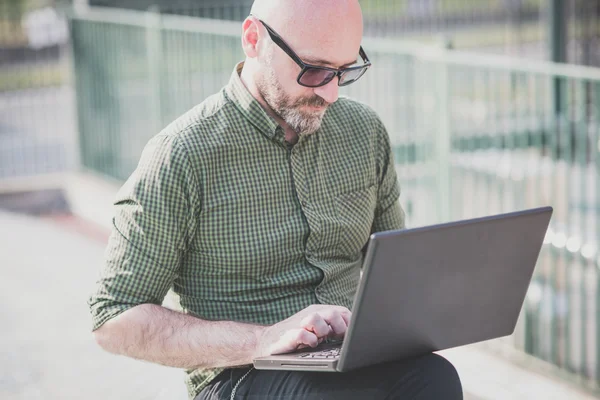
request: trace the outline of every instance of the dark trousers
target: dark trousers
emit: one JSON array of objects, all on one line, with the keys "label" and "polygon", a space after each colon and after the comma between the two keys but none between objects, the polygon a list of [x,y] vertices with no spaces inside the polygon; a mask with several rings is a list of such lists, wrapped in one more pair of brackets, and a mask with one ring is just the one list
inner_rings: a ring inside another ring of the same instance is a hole
[{"label": "dark trousers", "polygon": [[233,389],[242,376],[246,376],[236,390],[235,399],[286,399],[290,400],[303,399],[332,399],[349,400],[353,399],[370,400],[412,399],[427,400],[433,399],[454,400],[463,398],[462,388],[458,374],[452,364],[444,358],[434,353],[422,357],[396,362],[381,364],[345,373],[286,371],[252,370],[245,368],[229,369],[218,375],[194,400],[214,400],[229,399]]}]

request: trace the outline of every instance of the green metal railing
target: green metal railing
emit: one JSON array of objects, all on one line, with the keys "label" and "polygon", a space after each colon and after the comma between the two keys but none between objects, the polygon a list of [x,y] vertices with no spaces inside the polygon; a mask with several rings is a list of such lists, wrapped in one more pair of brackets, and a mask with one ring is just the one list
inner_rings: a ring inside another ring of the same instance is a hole
[{"label": "green metal railing", "polygon": [[121,179],[126,178],[136,165],[141,148],[151,136],[183,112],[220,89],[231,73],[234,65],[242,56],[238,37],[232,34],[232,25],[208,20],[197,21],[193,17],[170,16],[162,17],[158,14],[120,10],[116,11],[100,9],[81,17],[74,17],[71,23],[76,85],[82,152],[86,166]]},{"label": "green metal railing", "polygon": [[[390,133],[403,192],[401,200],[408,213],[409,225],[414,226],[551,204],[556,211],[515,334],[501,341],[572,372],[589,385],[600,381],[600,302],[598,242],[600,231],[600,123],[600,70],[470,54],[391,41],[365,39],[363,44],[374,66],[362,80],[346,89],[344,93],[369,104],[379,113]],[[72,15],[73,46],[82,162],[86,168],[123,180],[135,169],[143,145],[166,124],[225,85],[236,62],[242,59],[239,23],[121,10],[94,9]]]}]

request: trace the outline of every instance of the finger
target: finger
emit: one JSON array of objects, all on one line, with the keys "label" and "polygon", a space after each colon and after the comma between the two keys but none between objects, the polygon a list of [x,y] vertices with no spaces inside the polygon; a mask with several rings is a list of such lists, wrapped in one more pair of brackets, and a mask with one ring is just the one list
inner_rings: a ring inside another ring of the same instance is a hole
[{"label": "finger", "polygon": [[341,317],[343,318],[347,327],[350,325],[352,314],[352,312],[346,308],[342,308],[342,309],[340,312]]},{"label": "finger", "polygon": [[341,323],[347,327],[349,323],[351,316],[351,312],[344,307],[334,307],[319,313],[326,321],[330,325],[339,324],[341,319]]},{"label": "finger", "polygon": [[319,310],[319,314],[330,317],[335,314],[337,314],[341,315],[345,322],[347,327],[350,323],[352,313],[348,308],[341,306],[328,306],[328,308],[323,310]]},{"label": "finger", "polygon": [[329,325],[321,315],[317,313],[310,315],[303,319],[301,323],[301,327],[308,331],[313,332],[318,338],[330,336],[331,330]]},{"label": "finger", "polygon": [[347,331],[348,327],[344,319],[341,314],[335,313],[330,316],[324,316],[327,322],[332,330],[331,335],[336,336],[334,337],[340,338],[344,336]]},{"label": "finger", "polygon": [[299,346],[317,347],[319,343],[319,338],[315,334],[304,329],[298,329],[295,337],[296,347],[297,348],[301,347]]},{"label": "finger", "polygon": [[271,346],[270,351],[271,354],[279,354],[288,353],[297,349],[307,347],[316,347],[318,344],[318,339],[315,334],[304,329],[294,329],[286,332],[282,335],[278,341]]}]

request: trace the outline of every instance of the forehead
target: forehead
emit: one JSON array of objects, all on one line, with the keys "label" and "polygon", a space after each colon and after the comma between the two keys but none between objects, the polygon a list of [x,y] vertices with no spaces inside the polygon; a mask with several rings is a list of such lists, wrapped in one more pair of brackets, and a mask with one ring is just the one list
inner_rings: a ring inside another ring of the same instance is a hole
[{"label": "forehead", "polygon": [[351,64],[356,62],[359,51],[361,39],[361,32],[344,29],[329,29],[326,27],[319,29],[301,29],[297,32],[291,34],[290,40],[284,37],[284,39],[292,49],[303,61],[307,63],[332,67],[338,67]]}]

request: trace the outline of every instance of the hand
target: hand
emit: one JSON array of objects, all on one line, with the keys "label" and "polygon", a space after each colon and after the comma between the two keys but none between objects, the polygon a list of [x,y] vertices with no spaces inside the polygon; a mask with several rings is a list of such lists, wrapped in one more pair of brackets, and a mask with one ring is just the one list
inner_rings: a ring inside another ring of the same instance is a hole
[{"label": "hand", "polygon": [[345,335],[351,319],[351,311],[342,306],[322,305],[312,305],[281,322],[263,329],[259,337],[257,349],[257,357],[279,354],[288,353],[298,349],[310,347],[314,348],[326,338],[342,339]]}]

